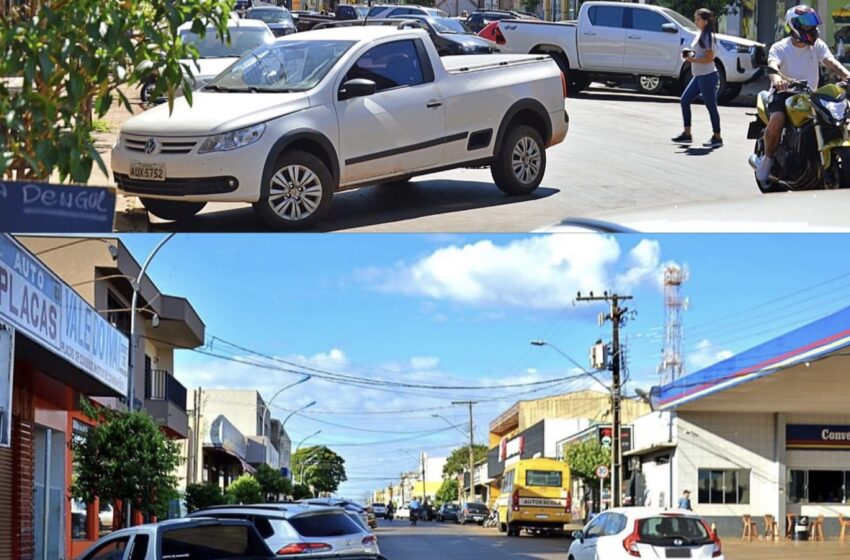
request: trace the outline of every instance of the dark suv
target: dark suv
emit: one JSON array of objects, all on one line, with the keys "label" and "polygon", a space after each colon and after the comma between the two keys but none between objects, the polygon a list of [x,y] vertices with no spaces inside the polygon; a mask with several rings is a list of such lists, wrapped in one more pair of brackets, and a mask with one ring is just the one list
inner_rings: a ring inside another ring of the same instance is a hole
[{"label": "dark suv", "polygon": [[507,19],[521,19],[527,17],[517,12],[509,11],[491,10],[493,11],[478,11],[474,12],[468,17],[464,23],[473,32],[478,33],[491,22]]},{"label": "dark suv", "polygon": [[489,514],[489,509],[485,504],[479,503],[466,503],[459,513],[457,522],[463,525],[469,522],[474,522],[482,526],[483,524]]}]

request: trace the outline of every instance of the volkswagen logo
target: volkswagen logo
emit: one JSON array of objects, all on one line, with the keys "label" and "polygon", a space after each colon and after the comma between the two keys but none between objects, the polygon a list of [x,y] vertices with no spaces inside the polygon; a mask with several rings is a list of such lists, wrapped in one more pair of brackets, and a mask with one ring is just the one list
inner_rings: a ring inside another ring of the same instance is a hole
[{"label": "volkswagen logo", "polygon": [[145,144],[144,150],[145,154],[150,155],[154,154],[158,151],[159,145],[155,138],[149,138]]},{"label": "volkswagen logo", "polygon": [[673,543],[676,547],[680,547],[683,546],[684,542],[682,539],[677,538],[675,539],[674,539]]}]

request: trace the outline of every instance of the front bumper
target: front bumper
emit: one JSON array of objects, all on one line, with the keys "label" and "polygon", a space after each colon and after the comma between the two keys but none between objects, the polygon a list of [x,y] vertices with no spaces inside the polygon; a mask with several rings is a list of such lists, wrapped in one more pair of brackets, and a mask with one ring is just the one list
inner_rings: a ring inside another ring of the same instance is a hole
[{"label": "front bumper", "polygon": [[[270,135],[262,138],[252,145],[230,151],[199,154],[198,150],[205,137],[152,137],[160,147],[154,154],[145,154],[144,145],[151,137],[123,133],[112,150],[111,165],[114,178],[119,190],[126,194],[191,202],[256,202],[260,196],[263,170],[269,150]],[[156,181],[129,178],[131,163],[161,163],[165,168],[165,181]]]}]

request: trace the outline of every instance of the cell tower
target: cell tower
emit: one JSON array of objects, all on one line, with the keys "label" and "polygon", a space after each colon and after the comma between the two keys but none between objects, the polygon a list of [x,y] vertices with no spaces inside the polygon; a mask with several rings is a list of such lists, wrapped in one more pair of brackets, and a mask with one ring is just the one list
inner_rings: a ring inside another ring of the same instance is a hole
[{"label": "cell tower", "polygon": [[675,263],[666,267],[664,273],[665,330],[661,364],[658,368],[662,386],[672,383],[681,377],[683,373],[684,361],[682,353],[683,337],[682,312],[687,309],[688,299],[681,296],[682,284],[688,280],[688,271]]}]

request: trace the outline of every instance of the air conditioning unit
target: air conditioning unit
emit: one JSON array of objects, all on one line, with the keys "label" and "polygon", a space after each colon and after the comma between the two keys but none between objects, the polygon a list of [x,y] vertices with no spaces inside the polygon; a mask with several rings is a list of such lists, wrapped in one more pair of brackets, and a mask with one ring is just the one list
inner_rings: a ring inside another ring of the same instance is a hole
[{"label": "air conditioning unit", "polygon": [[590,356],[590,360],[591,368],[596,370],[603,369],[607,369],[608,365],[608,349],[606,344],[598,343],[591,347]]}]

